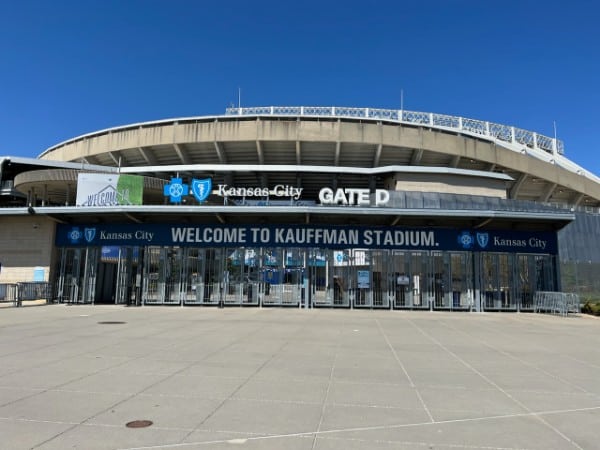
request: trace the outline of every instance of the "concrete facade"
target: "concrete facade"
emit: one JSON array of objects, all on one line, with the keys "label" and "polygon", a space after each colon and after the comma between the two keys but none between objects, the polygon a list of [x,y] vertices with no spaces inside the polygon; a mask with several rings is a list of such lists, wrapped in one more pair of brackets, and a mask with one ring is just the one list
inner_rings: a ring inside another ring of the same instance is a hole
[{"label": "concrete facade", "polygon": [[[159,122],[93,133],[53,147],[42,154],[39,158],[60,161],[94,161],[109,151],[115,154],[119,153],[126,162],[130,158],[132,163],[144,161],[144,149],[152,148],[154,153],[164,148],[203,142],[208,144],[201,150],[178,152],[179,163],[214,164],[232,163],[219,148],[219,143],[244,146],[255,151],[252,159],[259,164],[261,158],[257,143],[294,142],[297,146],[278,153],[277,157],[279,164],[322,164],[341,165],[335,151],[325,152],[321,149],[296,151],[304,143],[320,143],[338,148],[346,143],[383,149],[380,161],[399,159],[418,160],[417,164],[421,164],[419,153],[428,152],[445,156],[450,160],[457,158],[465,164],[505,169],[510,174],[526,174],[525,182],[533,192],[527,195],[533,199],[543,199],[546,190],[552,188],[552,195],[567,202],[582,194],[590,198],[592,204],[600,204],[600,183],[583,175],[565,169],[555,164],[551,154],[544,160],[532,157],[525,151],[519,153],[493,143],[471,137],[442,133],[434,129],[368,122],[296,120],[267,120],[263,118],[241,121],[220,117],[198,119],[186,124],[184,119],[164,123]],[[159,155],[154,159],[158,163],[163,163]]]},{"label": "concrete facade", "polygon": [[[531,310],[534,291],[560,288],[556,232],[574,219],[574,208],[600,206],[600,179],[564,158],[562,143],[531,132],[487,123],[480,131],[434,123],[432,114],[418,122],[330,116],[242,114],[185,118],[122,126],[76,137],[47,149],[36,159],[4,157],[0,163],[0,227],[7,229],[0,258],[4,266],[1,283],[31,282],[33,268],[40,267],[61,301],[211,305],[228,300],[231,304],[312,305],[338,307],[411,308]],[[143,190],[141,204],[105,203],[105,192],[116,196],[116,186],[103,185],[97,195],[81,187],[87,198],[76,200],[78,174],[103,173],[107,176],[135,175]],[[278,233],[290,233],[290,240],[238,240],[207,247],[197,236],[191,246],[173,239],[176,226],[221,233],[230,228]],[[343,227],[368,240],[313,242],[295,241],[295,231],[321,237]],[[212,187],[204,198],[192,194],[194,183],[209,181]],[[301,192],[297,197],[275,195],[276,187]],[[160,241],[135,241],[137,236],[160,236]],[[187,194],[174,200],[172,186]],[[408,236],[426,236],[413,245]],[[371,238],[385,235],[387,246]],[[329,201],[321,195],[324,189],[331,193]],[[267,192],[243,195],[237,192]]]},{"label": "concrete facade", "polygon": [[44,281],[49,281],[54,268],[51,264],[54,248],[54,222],[43,216],[22,216],[20,217],[2,217],[1,224],[2,239],[0,239],[0,261],[2,265],[0,276],[0,283],[14,283],[34,280],[34,269],[38,267],[44,269]]}]

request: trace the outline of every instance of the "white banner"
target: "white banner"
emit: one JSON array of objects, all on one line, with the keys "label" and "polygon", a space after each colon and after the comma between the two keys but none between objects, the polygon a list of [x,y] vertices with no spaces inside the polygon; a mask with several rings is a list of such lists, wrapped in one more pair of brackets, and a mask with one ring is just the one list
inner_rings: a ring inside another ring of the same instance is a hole
[{"label": "white banner", "polygon": [[79,173],[78,178],[76,202],[76,206],[98,206],[141,205],[143,196],[143,177],[130,175],[121,175],[90,173]]}]

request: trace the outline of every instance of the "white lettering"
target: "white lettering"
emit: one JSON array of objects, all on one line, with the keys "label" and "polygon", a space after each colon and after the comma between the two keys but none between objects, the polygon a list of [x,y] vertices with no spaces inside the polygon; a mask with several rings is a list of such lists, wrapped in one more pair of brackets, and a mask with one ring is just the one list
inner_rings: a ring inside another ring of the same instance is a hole
[{"label": "white lettering", "polygon": [[[334,190],[326,187],[321,189],[319,192],[319,200],[321,204],[328,205],[350,205],[367,206],[371,204],[370,197],[370,189],[354,188],[341,188]],[[388,191],[380,189],[375,190],[375,206],[385,205],[389,200],[390,195]]]},{"label": "white lettering", "polygon": [[217,190],[213,192],[217,195],[224,197],[267,197],[272,194],[277,197],[290,197],[295,200],[300,199],[303,188],[299,188],[289,185],[276,185],[272,191],[265,187],[231,187],[226,184],[219,184]]}]

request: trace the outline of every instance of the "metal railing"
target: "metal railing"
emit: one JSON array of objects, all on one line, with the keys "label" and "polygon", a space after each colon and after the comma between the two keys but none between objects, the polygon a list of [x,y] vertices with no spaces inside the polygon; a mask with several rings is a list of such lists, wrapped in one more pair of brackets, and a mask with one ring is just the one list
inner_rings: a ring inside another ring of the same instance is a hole
[{"label": "metal railing", "polygon": [[226,108],[226,115],[236,115],[240,116],[251,115],[293,116],[335,117],[361,118],[427,126],[472,134],[482,136],[492,140],[502,141],[511,144],[518,144],[536,150],[541,150],[554,155],[564,155],[564,145],[563,141],[534,132],[502,124],[455,116],[434,113],[387,109],[371,108],[341,107],[282,106],[270,106],[266,107]]},{"label": "metal railing", "polygon": [[539,291],[535,293],[534,300],[534,312],[556,314],[566,316],[569,314],[577,314],[581,312],[580,297],[574,293]]},{"label": "metal railing", "polygon": [[13,306],[22,306],[22,301],[44,300],[47,302],[51,302],[51,292],[50,283],[44,282],[20,282],[18,283],[4,283],[0,284],[0,302],[5,303],[13,303]]}]

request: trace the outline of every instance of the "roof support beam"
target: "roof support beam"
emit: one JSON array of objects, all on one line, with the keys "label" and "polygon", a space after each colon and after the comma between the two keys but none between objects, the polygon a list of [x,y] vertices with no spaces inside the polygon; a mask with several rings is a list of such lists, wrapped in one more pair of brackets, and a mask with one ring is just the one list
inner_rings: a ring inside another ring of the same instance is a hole
[{"label": "roof support beam", "polygon": [[301,143],[298,139],[296,142],[296,163],[297,165],[301,165]]},{"label": "roof support beam", "polygon": [[257,140],[256,142],[257,150],[258,161],[260,165],[264,165],[264,152],[263,150],[261,141]]},{"label": "roof support beam", "polygon": [[215,216],[220,223],[222,224],[226,223],[226,222],[224,218],[221,214],[217,213],[216,215],[215,213]]},{"label": "roof support beam", "polygon": [[510,190],[509,194],[509,198],[512,199],[516,199],[522,186],[526,180],[528,175],[526,173],[522,173],[517,180]]},{"label": "roof support beam", "polygon": [[189,158],[186,152],[184,152],[182,148],[179,144],[175,143],[176,144],[173,144],[175,151],[181,161],[182,164],[187,165],[190,163]]},{"label": "roof support beam", "polygon": [[576,194],[571,201],[574,207],[578,207],[583,200],[585,196],[584,194],[580,193],[576,193]]},{"label": "roof support beam", "polygon": [[373,163],[373,167],[378,167],[380,161],[382,150],[383,145],[381,144],[379,144],[376,151],[375,156]]},{"label": "roof support beam", "polygon": [[260,183],[262,188],[268,187],[268,175],[265,173],[261,173],[260,176]]},{"label": "roof support beam", "polygon": [[223,147],[221,143],[217,141],[214,141],[215,150],[217,154],[217,156],[221,164],[226,164],[227,160]]},{"label": "roof support beam", "polygon": [[120,167],[121,163],[120,160],[120,156],[115,153],[115,152],[110,151],[106,153],[109,155],[109,156],[113,161],[115,165],[115,166]]},{"label": "roof support beam", "polygon": [[539,201],[544,202],[548,202],[548,201],[555,190],[557,186],[557,184],[555,183],[551,183],[546,192],[542,194],[539,198]]},{"label": "roof support beam", "polygon": [[422,159],[423,154],[423,150],[422,148],[420,149],[415,149],[413,152],[411,160],[411,165],[419,165]]},{"label": "roof support beam", "polygon": [[493,219],[494,218],[488,218],[479,223],[474,226],[474,229],[478,229],[490,223]]},{"label": "roof support beam", "polygon": [[372,193],[373,192],[376,190],[376,178],[375,176],[371,176],[368,179],[369,189]]},{"label": "roof support beam", "polygon": [[457,168],[460,162],[461,156],[459,155],[455,155],[452,159],[450,163],[450,167],[455,168]]},{"label": "roof support beam", "polygon": [[401,216],[397,215],[399,216],[396,216],[394,220],[391,222],[390,226],[396,226],[400,220],[401,218]]},{"label": "roof support beam", "polygon": [[141,223],[143,222],[139,219],[135,217],[129,213],[125,213],[124,215],[130,220],[136,223]]},{"label": "roof support beam", "polygon": [[147,164],[147,165],[152,166],[156,166],[157,162],[155,156],[150,152],[142,147],[138,147],[138,150],[140,154]]},{"label": "roof support beam", "polygon": [[336,145],[334,159],[334,166],[339,166],[340,157],[341,149],[341,142],[337,140]]}]

